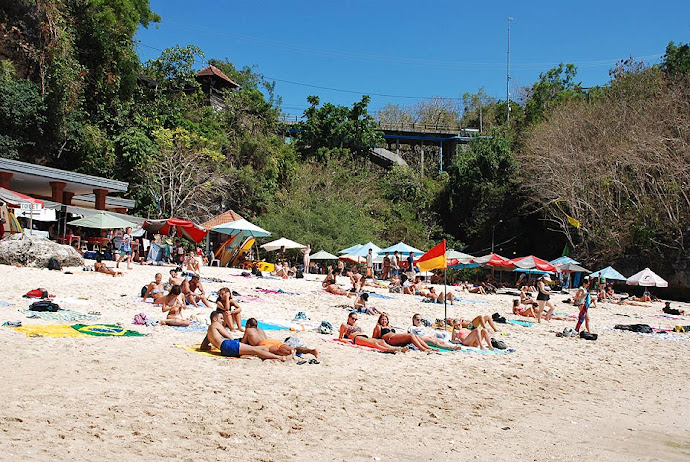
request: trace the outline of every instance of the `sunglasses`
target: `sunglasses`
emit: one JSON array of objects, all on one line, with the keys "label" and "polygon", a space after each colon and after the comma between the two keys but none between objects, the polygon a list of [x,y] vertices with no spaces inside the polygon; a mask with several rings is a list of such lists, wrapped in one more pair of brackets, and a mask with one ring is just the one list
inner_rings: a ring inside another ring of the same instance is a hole
[{"label": "sunglasses", "polygon": [[351,319],[356,321],[359,319],[356,317],[351,317]]}]

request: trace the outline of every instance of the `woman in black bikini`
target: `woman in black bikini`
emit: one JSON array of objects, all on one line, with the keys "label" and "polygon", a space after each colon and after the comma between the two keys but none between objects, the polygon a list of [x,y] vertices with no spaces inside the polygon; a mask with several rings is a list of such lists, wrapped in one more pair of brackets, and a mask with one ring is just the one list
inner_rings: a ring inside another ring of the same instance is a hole
[{"label": "woman in black bikini", "polygon": [[555,310],[555,306],[551,300],[550,302],[550,296],[551,292],[549,287],[547,283],[551,282],[551,278],[547,273],[541,278],[539,280],[537,286],[538,291],[537,300],[538,306],[536,316],[539,324],[541,321],[541,316],[545,306],[550,307],[544,318],[545,320],[550,321],[552,315],[554,310]]},{"label": "woman in black bikini", "polygon": [[417,347],[421,351],[429,352],[430,351],[439,351],[432,348],[416,335],[409,333],[396,333],[394,329],[389,324],[389,320],[387,314],[384,313],[379,316],[379,320],[373,332],[372,337],[375,339],[382,339],[387,343],[394,346],[404,346],[411,343]]},{"label": "woman in black bikini", "polygon": [[360,327],[356,325],[358,318],[357,313],[350,313],[348,317],[347,322],[341,325],[339,339],[343,339],[344,338],[352,340],[354,344],[373,348],[388,352],[406,352],[408,348],[398,348],[390,346],[383,339],[371,339],[362,332]]}]

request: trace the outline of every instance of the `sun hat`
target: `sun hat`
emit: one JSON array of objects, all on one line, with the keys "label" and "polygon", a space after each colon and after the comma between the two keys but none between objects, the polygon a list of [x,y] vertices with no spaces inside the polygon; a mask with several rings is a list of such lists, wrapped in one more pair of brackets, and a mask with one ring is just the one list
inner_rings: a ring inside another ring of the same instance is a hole
[{"label": "sun hat", "polygon": [[543,279],[550,282],[552,281],[551,278],[549,274],[545,274],[543,277]]}]

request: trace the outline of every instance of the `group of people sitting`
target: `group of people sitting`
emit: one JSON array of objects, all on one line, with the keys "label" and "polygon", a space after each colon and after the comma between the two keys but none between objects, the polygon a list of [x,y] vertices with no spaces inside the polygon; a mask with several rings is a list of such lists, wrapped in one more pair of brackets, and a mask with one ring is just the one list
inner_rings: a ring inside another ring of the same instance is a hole
[{"label": "group of people sitting", "polygon": [[346,321],[340,326],[339,339],[346,339],[351,340],[353,344],[364,346],[391,353],[398,353],[407,352],[411,346],[421,351],[428,352],[438,351],[439,348],[454,350],[462,348],[462,346],[493,349],[496,344],[490,333],[498,330],[489,316],[478,316],[471,321],[460,319],[448,320],[453,329],[450,337],[447,331],[426,328],[422,323],[421,314],[412,315],[412,325],[404,332],[396,332],[396,329],[390,326],[388,313],[381,313],[370,337],[362,332],[361,327],[357,325],[358,317],[357,312],[350,312]]}]

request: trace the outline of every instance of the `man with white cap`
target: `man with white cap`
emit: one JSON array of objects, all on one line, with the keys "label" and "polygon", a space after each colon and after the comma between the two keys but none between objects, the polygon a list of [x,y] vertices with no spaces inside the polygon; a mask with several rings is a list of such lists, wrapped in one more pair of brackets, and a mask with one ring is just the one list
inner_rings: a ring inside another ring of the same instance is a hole
[{"label": "man with white cap", "polygon": [[538,291],[537,300],[538,305],[537,310],[536,317],[539,323],[541,322],[541,316],[545,306],[549,306],[549,310],[544,318],[548,321],[550,320],[554,310],[555,310],[555,306],[550,299],[551,290],[548,284],[552,282],[550,276],[548,273],[542,276],[539,280],[537,286]]}]

